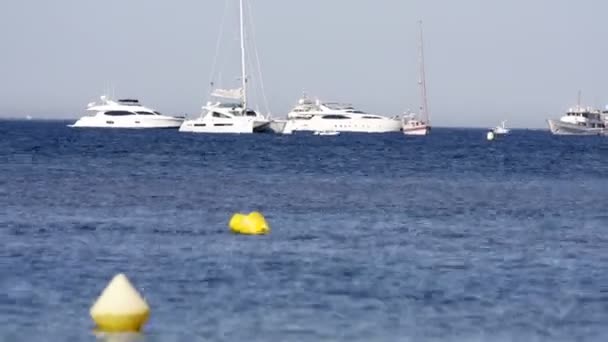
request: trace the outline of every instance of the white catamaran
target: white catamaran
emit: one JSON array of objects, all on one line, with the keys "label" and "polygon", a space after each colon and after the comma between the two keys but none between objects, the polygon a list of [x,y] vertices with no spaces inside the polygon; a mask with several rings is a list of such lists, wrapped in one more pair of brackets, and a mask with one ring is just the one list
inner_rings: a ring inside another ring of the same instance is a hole
[{"label": "white catamaran", "polygon": [[248,107],[248,95],[247,91],[248,79],[247,71],[244,12],[244,4],[243,0],[239,0],[240,43],[241,57],[241,87],[237,89],[213,89],[213,81],[211,96],[222,100],[213,102],[211,101],[202,107],[203,111],[201,115],[196,119],[184,121],[179,130],[181,132],[206,133],[250,133],[266,131],[269,127],[270,121],[266,116]]},{"label": "white catamaran", "polygon": [[418,82],[420,89],[420,110],[418,114],[410,112],[406,113],[403,118],[402,130],[405,135],[427,135],[431,129],[427,99],[424,60],[423,33],[421,20],[419,23],[420,27],[419,56],[419,78]]}]

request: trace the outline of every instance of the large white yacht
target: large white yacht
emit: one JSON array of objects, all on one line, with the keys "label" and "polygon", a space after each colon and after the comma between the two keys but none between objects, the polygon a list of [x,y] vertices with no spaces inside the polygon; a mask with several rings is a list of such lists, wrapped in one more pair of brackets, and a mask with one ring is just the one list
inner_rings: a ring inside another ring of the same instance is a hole
[{"label": "large white yacht", "polygon": [[244,8],[243,0],[239,0],[240,39],[241,61],[241,87],[236,89],[214,89],[211,93],[211,97],[216,98],[215,102],[210,101],[206,105],[202,107],[203,111],[198,118],[184,121],[179,130],[180,132],[203,133],[251,133],[269,131],[270,124],[270,120],[259,112],[248,107],[247,86],[248,82],[245,39]]},{"label": "large white yacht", "polygon": [[105,96],[100,96],[101,102],[99,103],[92,102],[88,104],[86,111],[91,114],[82,117],[69,127],[124,128],[179,128],[185,118],[181,117],[164,115],[153,109],[141,105],[137,99],[121,99],[114,101]]},{"label": "large white yacht", "polygon": [[401,122],[398,117],[390,118],[384,116],[366,113],[355,108],[351,105],[345,104],[326,102],[322,102],[318,99],[314,101],[305,96],[300,99],[296,105],[287,116],[287,120],[283,129],[283,134],[290,134],[299,131],[313,132],[318,131],[351,132],[380,133],[391,132],[399,132],[401,129]]},{"label": "large white yacht", "polygon": [[558,120],[549,119],[547,120],[551,133],[558,135],[608,135],[608,111],[603,111],[589,107],[583,107],[578,105],[572,108],[571,108]]},{"label": "large white yacht", "polygon": [[551,133],[557,135],[608,135],[608,105],[605,111],[602,112],[601,110],[590,107],[581,106],[581,94],[579,90],[577,105],[568,109],[566,113],[559,120],[549,119],[547,120]]}]

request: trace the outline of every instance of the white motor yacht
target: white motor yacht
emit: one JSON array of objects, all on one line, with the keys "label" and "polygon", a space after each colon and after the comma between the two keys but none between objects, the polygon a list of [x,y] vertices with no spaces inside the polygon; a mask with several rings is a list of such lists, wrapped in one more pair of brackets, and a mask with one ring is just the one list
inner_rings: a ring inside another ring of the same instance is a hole
[{"label": "white motor yacht", "polygon": [[584,107],[578,107],[571,108],[558,120],[549,119],[547,120],[551,133],[557,135],[608,135],[608,131],[607,127],[608,123],[607,117],[608,113],[607,111],[602,112],[599,110],[588,107],[582,108]]},{"label": "white motor yacht", "polygon": [[111,100],[106,96],[101,96],[101,102],[97,103],[93,102],[88,104],[87,111],[91,114],[83,117],[68,127],[113,128],[131,128],[135,129],[148,128],[179,128],[185,118],[181,117],[164,115],[153,109],[141,105],[137,99],[120,99],[116,101]]},{"label": "white motor yacht", "polygon": [[401,129],[401,123],[399,118],[389,118],[384,116],[366,113],[355,108],[351,105],[336,103],[324,103],[318,100],[313,101],[304,95],[287,116],[287,121],[284,126],[283,133],[288,134],[299,131],[313,132],[320,131],[377,133],[394,132],[399,132]]},{"label": "white motor yacht", "polygon": [[557,135],[608,135],[608,110],[603,111],[589,107],[580,106],[580,92],[579,94],[579,100],[576,106],[568,109],[566,113],[558,120],[549,119],[547,120],[551,133]]}]

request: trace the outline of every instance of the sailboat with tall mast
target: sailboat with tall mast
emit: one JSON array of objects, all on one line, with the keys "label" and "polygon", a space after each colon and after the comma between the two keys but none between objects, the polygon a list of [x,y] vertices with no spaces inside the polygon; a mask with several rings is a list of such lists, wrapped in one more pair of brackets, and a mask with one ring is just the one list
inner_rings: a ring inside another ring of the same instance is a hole
[{"label": "sailboat with tall mast", "polygon": [[418,114],[410,112],[405,114],[403,118],[402,130],[405,135],[427,135],[431,129],[427,98],[425,73],[424,60],[424,53],[423,38],[422,21],[419,21],[420,30],[419,37],[419,80],[418,80],[420,91],[420,110]]},{"label": "sailboat with tall mast", "polygon": [[221,99],[214,102],[209,101],[206,105],[202,107],[203,111],[200,117],[190,120],[185,120],[178,130],[181,132],[204,133],[250,133],[266,131],[269,127],[270,121],[268,118],[257,111],[249,108],[247,88],[248,84],[248,77],[247,73],[244,12],[244,0],[239,0],[239,8],[241,73],[240,77],[241,83],[241,87],[236,89],[214,89],[214,82],[211,83],[212,86],[211,97]]}]

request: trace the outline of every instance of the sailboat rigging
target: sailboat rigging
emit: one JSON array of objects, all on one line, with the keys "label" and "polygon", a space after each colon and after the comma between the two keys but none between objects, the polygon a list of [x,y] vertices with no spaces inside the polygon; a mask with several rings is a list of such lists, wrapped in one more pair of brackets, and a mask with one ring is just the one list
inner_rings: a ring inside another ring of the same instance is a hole
[{"label": "sailboat rigging", "polygon": [[411,113],[406,114],[403,119],[402,130],[405,135],[427,135],[431,130],[429,114],[427,97],[426,80],[424,60],[424,49],[423,36],[422,21],[419,21],[419,77],[418,81],[420,92],[420,106],[418,115]]}]

